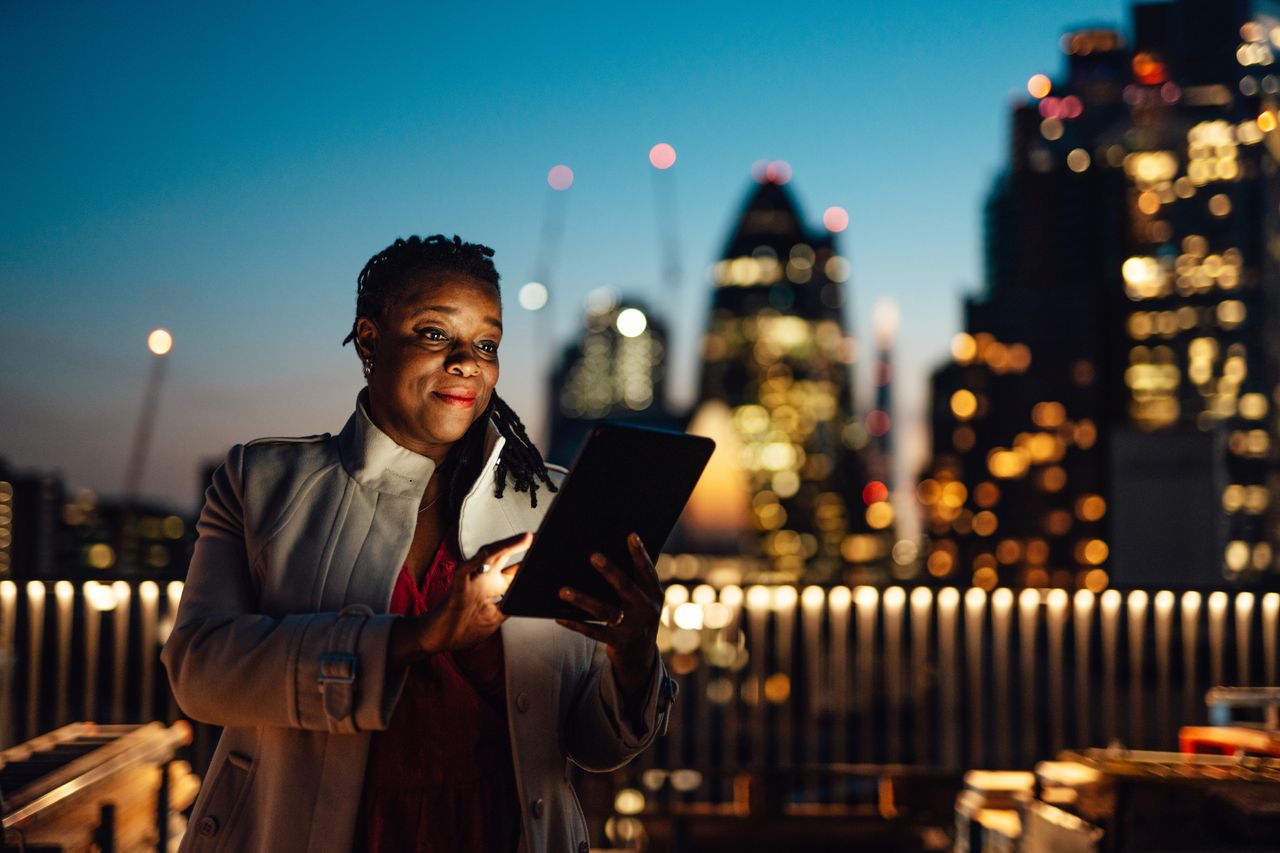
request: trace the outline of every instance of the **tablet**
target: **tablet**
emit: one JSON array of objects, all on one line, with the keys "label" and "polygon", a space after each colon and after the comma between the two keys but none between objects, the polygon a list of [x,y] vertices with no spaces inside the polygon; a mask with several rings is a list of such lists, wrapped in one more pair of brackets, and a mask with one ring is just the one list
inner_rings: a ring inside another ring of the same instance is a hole
[{"label": "tablet", "polygon": [[509,616],[583,619],[584,611],[558,598],[559,589],[568,586],[612,604],[619,604],[617,593],[588,560],[598,551],[627,573],[635,570],[625,539],[632,530],[638,533],[649,555],[656,560],[715,447],[711,439],[682,433],[607,422],[594,427],[554,498],[500,607]]}]

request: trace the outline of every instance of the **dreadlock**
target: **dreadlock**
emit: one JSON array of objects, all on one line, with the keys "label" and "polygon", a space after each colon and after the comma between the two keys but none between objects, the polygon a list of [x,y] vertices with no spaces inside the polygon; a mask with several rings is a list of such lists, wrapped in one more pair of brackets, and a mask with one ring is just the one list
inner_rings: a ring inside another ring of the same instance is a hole
[{"label": "dreadlock", "polygon": [[[432,235],[425,238],[415,236],[399,239],[369,260],[357,278],[356,318],[343,346],[355,339],[357,321],[362,317],[377,321],[383,319],[388,308],[394,305],[409,284],[425,275],[444,273],[460,274],[491,285],[499,291],[499,275],[492,261],[494,250],[484,245],[464,242],[457,236]],[[442,504],[446,513],[455,514],[483,467],[487,424],[491,422],[506,441],[496,469],[495,496],[501,498],[509,475],[517,492],[529,492],[532,507],[536,507],[540,480],[552,492],[557,491],[540,453],[528,436],[524,425],[514,410],[494,392],[485,410],[453,446],[439,470],[443,487]]]}]

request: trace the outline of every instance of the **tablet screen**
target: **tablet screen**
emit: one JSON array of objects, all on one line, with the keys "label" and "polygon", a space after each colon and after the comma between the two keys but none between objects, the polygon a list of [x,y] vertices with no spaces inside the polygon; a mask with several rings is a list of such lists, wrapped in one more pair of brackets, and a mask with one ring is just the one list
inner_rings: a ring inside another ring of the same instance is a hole
[{"label": "tablet screen", "polygon": [[555,497],[501,605],[504,614],[515,616],[582,618],[584,612],[558,598],[559,589],[567,585],[607,602],[618,604],[617,594],[600,573],[589,564],[590,554],[601,552],[626,573],[635,570],[625,539],[630,532],[637,532],[650,556],[655,560],[669,536],[714,448],[712,439],[676,432],[603,422],[592,431]]}]

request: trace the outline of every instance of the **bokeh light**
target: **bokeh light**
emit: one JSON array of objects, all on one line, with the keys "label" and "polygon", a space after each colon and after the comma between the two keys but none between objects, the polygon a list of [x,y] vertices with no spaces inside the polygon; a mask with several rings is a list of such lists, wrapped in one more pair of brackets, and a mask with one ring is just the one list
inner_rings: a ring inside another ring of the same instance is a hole
[{"label": "bokeh light", "polygon": [[837,233],[844,231],[849,226],[849,216],[847,212],[844,208],[837,206],[833,206],[826,209],[823,214],[822,220],[825,228],[830,232]]},{"label": "bokeh light", "polygon": [[883,482],[876,480],[867,484],[864,488],[862,494],[862,499],[866,505],[888,500],[889,491]]},{"label": "bokeh light", "polygon": [[664,142],[655,144],[649,151],[649,159],[651,164],[656,168],[660,170],[666,170],[675,164],[677,155],[674,147]]},{"label": "bokeh light", "polygon": [[571,168],[566,165],[560,164],[550,168],[547,177],[547,182],[552,189],[559,191],[567,190],[572,184],[574,180],[574,174]]},{"label": "bokeh light", "polygon": [[628,308],[620,311],[615,322],[619,333],[626,337],[633,338],[643,333],[647,327],[647,318],[643,312],[635,308]]},{"label": "bokeh light", "polygon": [[1043,98],[1049,94],[1052,88],[1052,84],[1050,79],[1047,75],[1038,73],[1032,76],[1028,81],[1027,88],[1032,97],[1037,98]]},{"label": "bokeh light", "polygon": [[172,349],[173,341],[172,335],[168,330],[161,328],[157,328],[148,335],[147,341],[148,349],[154,354],[158,356],[166,355]]},{"label": "bokeh light", "polygon": [[781,185],[788,183],[792,175],[792,169],[786,161],[778,160],[771,161],[767,160],[759,160],[754,163],[751,172],[753,179],[759,183],[769,183]]},{"label": "bokeh light", "polygon": [[531,311],[537,311],[546,306],[549,296],[547,287],[540,282],[532,281],[522,286],[518,294],[518,301],[522,308]]}]

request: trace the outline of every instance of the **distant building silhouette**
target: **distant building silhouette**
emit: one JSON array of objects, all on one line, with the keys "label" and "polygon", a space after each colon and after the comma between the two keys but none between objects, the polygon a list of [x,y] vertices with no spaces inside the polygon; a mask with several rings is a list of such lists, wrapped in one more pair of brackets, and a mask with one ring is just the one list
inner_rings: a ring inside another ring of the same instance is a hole
[{"label": "distant building silhouette", "polygon": [[714,438],[719,446],[684,518],[703,550],[719,550],[764,559],[777,579],[841,580],[848,566],[863,570],[886,564],[892,547],[893,514],[883,483],[871,490],[859,451],[867,442],[866,428],[854,420],[851,373],[854,347],[842,321],[849,264],[837,252],[832,235],[808,230],[788,189],[789,168],[777,162],[762,172],[714,270],[715,289],[702,350],[703,361],[698,404],[688,429]]},{"label": "distant building silhouette", "polygon": [[64,491],[60,478],[49,474],[19,471],[0,458],[0,579],[23,580],[50,575],[63,559],[68,544],[62,514]]},{"label": "distant building silhouette", "polygon": [[1277,176],[1276,98],[1280,80],[1271,70],[1273,45],[1280,42],[1276,4],[1182,1],[1134,6],[1132,44],[1114,29],[1082,30],[1062,37],[1068,65],[1063,79],[1031,78],[1030,99],[1012,110],[1010,164],[996,182],[986,208],[986,288],[965,306],[965,330],[953,341],[953,361],[932,376],[933,460],[919,487],[930,541],[926,566],[938,578],[1035,586],[1178,585],[1257,580],[1275,570],[1277,534],[1271,496],[1280,354],[1280,276],[1275,255]]},{"label": "distant building silhouette", "polygon": [[666,406],[667,332],[661,321],[642,302],[617,300],[607,290],[594,295],[585,313],[581,338],[566,347],[551,377],[551,396],[556,405],[551,415],[551,432],[547,460],[565,465],[570,465],[593,426],[606,419],[662,428],[682,429],[684,418],[672,414]]},{"label": "distant building silhouette", "polygon": [[191,520],[162,507],[146,503],[126,505],[118,501],[104,501],[85,488],[69,496],[59,475],[18,471],[0,459],[0,578],[18,581],[39,580],[181,579],[185,574],[195,531]]}]

